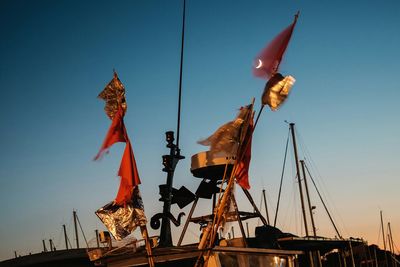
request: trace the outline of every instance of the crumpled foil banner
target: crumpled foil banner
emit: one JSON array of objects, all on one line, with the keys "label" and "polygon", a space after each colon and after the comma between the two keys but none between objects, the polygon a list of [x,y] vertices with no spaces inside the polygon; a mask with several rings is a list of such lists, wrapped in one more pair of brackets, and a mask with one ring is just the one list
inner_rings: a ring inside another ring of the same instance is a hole
[{"label": "crumpled foil banner", "polygon": [[117,73],[114,70],[114,76],[113,78],[98,96],[98,98],[103,99],[106,103],[105,107],[104,109],[106,113],[111,120],[113,119],[115,114],[118,110],[120,106],[122,107],[125,112],[127,108],[125,97],[125,90],[124,86],[118,77]]},{"label": "crumpled foil banner", "polygon": [[143,204],[139,191],[138,187],[135,187],[132,199],[132,202],[128,203],[123,206],[115,205],[114,202],[111,202],[99,209],[95,212],[96,214],[116,240],[121,240],[135,230],[138,226],[142,226],[146,225],[147,221],[144,211]]}]

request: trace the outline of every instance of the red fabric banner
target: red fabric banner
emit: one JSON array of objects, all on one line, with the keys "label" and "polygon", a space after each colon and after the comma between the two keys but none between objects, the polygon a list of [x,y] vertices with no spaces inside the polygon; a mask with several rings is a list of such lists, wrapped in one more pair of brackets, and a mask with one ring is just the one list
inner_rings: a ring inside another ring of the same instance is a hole
[{"label": "red fabric banner", "polygon": [[253,68],[253,74],[258,77],[266,79],[270,78],[274,73],[278,71],[278,68],[289,42],[294,28],[296,23],[296,20],[291,24],[272,40],[267,46],[267,47],[262,50],[255,60],[255,65]]},{"label": "red fabric banner", "polygon": [[131,201],[133,189],[142,182],[140,180],[132,147],[130,141],[128,140],[125,148],[120,167],[118,174],[121,178],[120,186],[115,200],[116,204],[121,205]]},{"label": "red fabric banner", "polygon": [[120,108],[113,118],[112,122],[102,146],[100,150],[96,156],[94,160],[100,159],[108,150],[112,145],[118,142],[125,142],[126,144],[123,156],[121,162],[118,174],[121,178],[120,185],[115,201],[115,203],[119,205],[123,205],[130,201],[131,201],[133,189],[141,183],[140,180],[133,151],[123,120],[124,112],[122,108]]},{"label": "red fabric banner", "polygon": [[112,123],[109,129],[105,139],[100,150],[94,159],[94,160],[98,160],[107,152],[109,147],[118,142],[126,142],[128,138],[127,137],[126,131],[123,120],[124,112],[121,108],[120,108],[115,115],[112,121]]},{"label": "red fabric banner", "polygon": [[242,188],[246,189],[250,189],[249,178],[249,173],[248,175],[251,158],[252,134],[253,136],[253,120],[252,118],[248,127],[244,145],[244,150],[240,156],[239,160],[240,160],[237,164],[236,177],[236,181]]}]

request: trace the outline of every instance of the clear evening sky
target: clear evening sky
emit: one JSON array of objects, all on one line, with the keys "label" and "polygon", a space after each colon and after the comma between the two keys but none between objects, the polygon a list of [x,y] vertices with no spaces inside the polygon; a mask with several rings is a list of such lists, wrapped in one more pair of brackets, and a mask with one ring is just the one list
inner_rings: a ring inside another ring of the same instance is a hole
[{"label": "clear evening sky", "polygon": [[[195,142],[206,137],[222,124],[234,118],[237,108],[248,103],[255,97],[257,111],[265,81],[252,76],[251,68],[253,59],[270,40],[293,21],[293,15],[300,9],[300,16],[281,68],[281,73],[293,75],[297,81],[287,102],[277,113],[265,110],[254,134],[251,168],[251,192],[256,202],[260,204],[262,188],[266,188],[271,216],[275,208],[288,128],[285,120],[296,123],[302,159],[305,155],[343,236],[361,237],[382,247],[379,212],[383,210],[385,224],[390,220],[396,245],[400,248],[399,180],[400,94],[399,78],[400,70],[400,1],[206,1],[188,0],[185,49],[180,147],[185,158],[177,167],[174,184],[178,189],[182,184],[194,192],[200,180],[192,177],[190,170],[190,156],[206,149]],[[0,53],[1,121],[0,200],[2,204],[0,230],[0,260],[14,257],[14,250],[21,255],[42,251],[41,239],[52,239],[58,249],[63,249],[62,224],[66,224],[72,242],[72,209],[76,210],[88,238],[94,238],[94,229],[105,229],[93,212],[116,197],[119,182],[116,174],[124,145],[115,145],[100,163],[92,160],[99,149],[110,123],[103,110],[104,103],[95,97],[111,79],[114,67],[126,88],[128,108],[125,121],[132,143],[142,181],[140,188],[148,218],[162,210],[157,184],[165,183],[166,174],[161,171],[161,155],[168,153],[164,139],[164,131],[176,129],[182,3],[178,1],[38,1],[2,0],[0,5]],[[289,158],[284,183],[283,203],[279,212],[278,227],[287,232],[303,235],[293,161]],[[323,207],[313,191],[318,236],[334,237],[335,233],[324,212]],[[198,226],[192,226],[184,242],[196,241],[198,237]],[[251,211],[251,207],[238,189],[239,208]],[[207,214],[212,208],[204,200],[196,214]],[[173,227],[175,243],[181,229]],[[173,212],[176,216],[179,210],[174,206]]]}]

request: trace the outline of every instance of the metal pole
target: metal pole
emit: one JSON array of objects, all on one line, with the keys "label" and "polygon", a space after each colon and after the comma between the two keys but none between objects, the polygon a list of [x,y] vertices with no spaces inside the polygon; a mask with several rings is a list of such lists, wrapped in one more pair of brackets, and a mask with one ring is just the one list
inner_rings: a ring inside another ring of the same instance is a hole
[{"label": "metal pole", "polygon": [[388,222],[388,228],[391,244],[392,252],[392,256],[394,263],[395,266],[397,267],[397,263],[395,259],[395,254],[396,256],[394,249],[393,237],[392,234],[390,222]]},{"label": "metal pole", "polygon": [[259,217],[264,225],[268,225],[267,221],[266,220],[261,214],[252,197],[248,191],[249,190],[247,190],[243,188],[242,189],[249,201],[253,207],[255,211],[255,212]]},{"label": "metal pole", "polygon": [[63,230],[64,234],[65,244],[66,250],[68,250],[68,240],[67,235],[66,228],[65,224],[61,225],[63,226]]},{"label": "metal pole", "polygon": [[319,265],[317,266],[321,267],[324,266],[322,264],[320,251],[319,250],[316,252],[318,259],[318,263]]},{"label": "metal pole", "polygon": [[180,123],[181,105],[182,85],[182,75],[183,67],[184,47],[184,43],[185,23],[185,10],[186,2],[187,1],[183,0],[183,11],[182,24],[181,43],[180,65],[180,70],[179,87],[178,106],[178,110],[177,129],[177,147],[179,147],[180,127]]},{"label": "metal pole", "polygon": [[50,252],[51,251],[53,251],[53,244],[52,239],[49,239]]},{"label": "metal pole", "polygon": [[387,258],[386,247],[386,243],[384,229],[383,218],[382,213],[382,209],[380,212],[381,225],[382,231],[383,240],[384,250],[385,262],[385,266],[388,266]]},{"label": "metal pole", "polygon": [[246,223],[247,237],[250,237],[249,230],[249,226],[247,221]]},{"label": "metal pole", "polygon": [[[247,244],[246,237],[242,221],[240,217],[240,215],[237,204],[234,194],[233,192],[232,194],[232,200],[234,207],[238,222],[242,236],[243,242],[244,247],[247,247]],[[234,229],[232,225],[232,232],[234,238]]]},{"label": "metal pole", "polygon": [[42,252],[47,252],[46,243],[45,245],[45,240],[42,240],[43,248],[44,251]]},{"label": "metal pole", "polygon": [[314,267],[314,261],[312,253],[312,251],[310,251],[308,252],[309,256],[310,267]]},{"label": "metal pole", "polygon": [[183,229],[181,235],[177,244],[177,246],[180,246],[182,243],[183,239],[188,227],[188,225],[191,219],[196,206],[199,199],[199,198],[197,195],[196,197],[193,204],[188,216],[188,217],[186,221]]},{"label": "metal pole", "polygon": [[306,191],[306,193],[308,204],[311,220],[313,231],[313,235],[316,236],[316,229],[313,215],[312,208],[309,191],[306,177],[305,166],[304,168],[305,163],[304,160],[300,160],[301,166],[302,166],[303,178]]},{"label": "metal pole", "polygon": [[352,263],[352,267],[355,267],[355,264],[353,252],[351,243],[349,240],[349,245],[351,256]]},{"label": "metal pole", "polygon": [[305,233],[307,237],[308,235],[308,229],[306,215],[305,210],[303,193],[302,189],[300,173],[299,162],[298,158],[296,141],[294,129],[294,123],[289,123],[290,127],[292,136],[294,152],[296,167],[298,181],[300,196],[302,211],[305,229]]},{"label": "metal pole", "polygon": [[269,226],[270,224],[268,209],[266,197],[265,190],[264,188],[262,192],[263,194],[263,198],[266,212],[266,216],[268,224]]},{"label": "metal pole", "polygon": [[387,239],[389,250],[390,254],[389,252],[389,257],[392,263],[391,262],[391,266],[393,266],[392,249],[390,237],[389,233],[388,235],[387,233]]},{"label": "metal pole", "polygon": [[73,212],[74,226],[75,232],[76,242],[76,246],[78,250],[79,248],[79,239],[78,235],[77,220],[77,215],[75,209]]}]

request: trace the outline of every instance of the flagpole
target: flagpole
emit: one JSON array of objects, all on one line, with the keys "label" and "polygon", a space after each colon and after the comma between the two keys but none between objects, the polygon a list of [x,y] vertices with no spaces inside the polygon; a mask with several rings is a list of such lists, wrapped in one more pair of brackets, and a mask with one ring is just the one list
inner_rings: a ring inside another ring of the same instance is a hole
[{"label": "flagpole", "polygon": [[[199,267],[201,264],[201,260],[205,253],[206,253],[204,262],[207,262],[209,257],[211,253],[211,248],[213,247],[218,229],[222,222],[222,214],[224,210],[225,205],[231,200],[230,195],[233,187],[234,179],[237,169],[237,164],[242,160],[244,156],[244,152],[250,144],[245,138],[247,134],[243,134],[243,136],[240,136],[240,144],[237,150],[237,153],[241,153],[236,160],[227,183],[223,196],[218,200],[217,208],[215,209],[214,214],[213,222],[206,227],[210,227],[211,229],[204,231],[203,236],[199,244],[198,249],[203,250],[199,256],[195,264],[195,267]],[[254,105],[254,97],[251,104],[251,109],[245,121],[249,122],[249,121],[254,115],[253,109]],[[247,123],[241,133],[246,133],[249,126]],[[222,188],[222,182],[221,187]],[[225,177],[225,172],[224,177]]]},{"label": "flagpole", "polygon": [[[255,122],[253,132],[256,127],[258,122],[258,121],[265,106],[263,103],[257,115]],[[294,15],[294,20],[292,30],[290,34],[290,36],[292,35],[294,28],[296,25],[298,18],[300,14],[300,11],[296,11],[298,12]],[[283,55],[282,53],[282,56],[278,62],[276,67],[271,75],[272,78],[278,71],[278,69],[280,65]]]},{"label": "flagpole", "polygon": [[147,227],[146,225],[142,225],[144,226],[140,226],[141,233],[143,237],[145,240],[145,247],[148,258],[148,261],[149,267],[153,267],[155,266],[153,254],[152,256],[152,250],[150,238],[149,239]]}]

